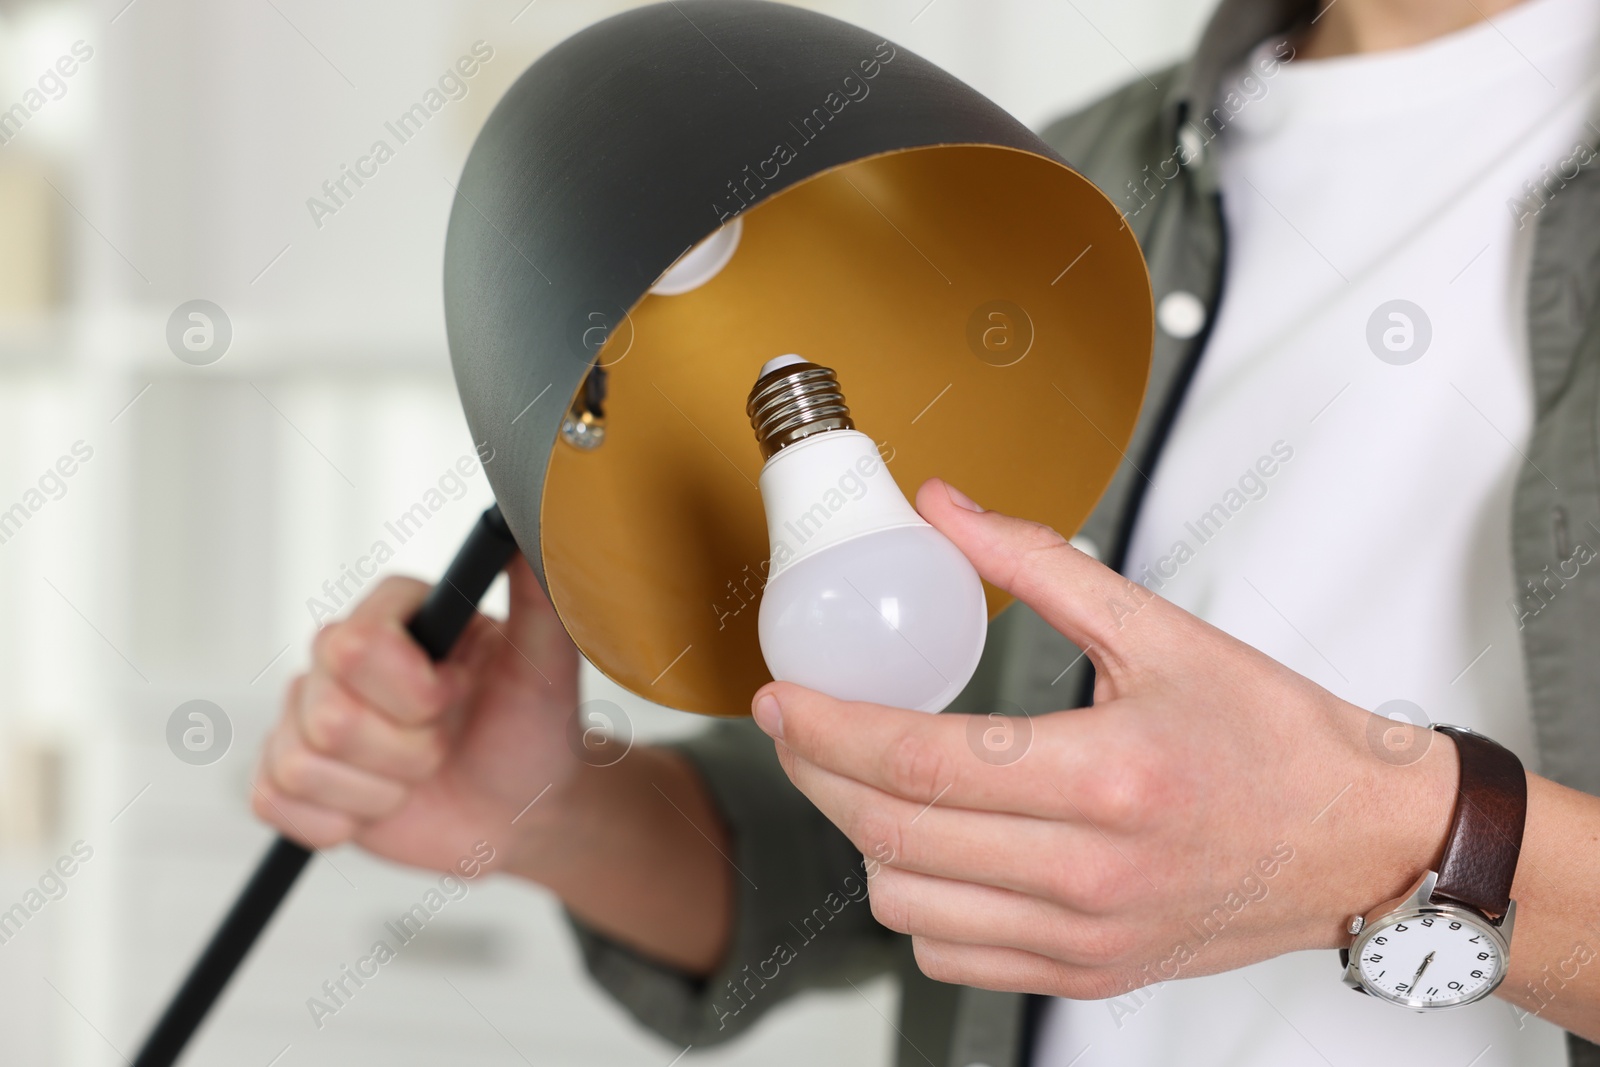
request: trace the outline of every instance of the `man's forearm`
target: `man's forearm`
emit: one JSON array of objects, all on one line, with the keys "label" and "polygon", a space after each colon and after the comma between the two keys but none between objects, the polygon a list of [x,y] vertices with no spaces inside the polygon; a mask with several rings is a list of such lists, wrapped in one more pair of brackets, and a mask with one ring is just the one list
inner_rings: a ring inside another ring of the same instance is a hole
[{"label": "man's forearm", "polygon": [[521,835],[505,870],[553,889],[572,913],[592,928],[668,965],[692,974],[710,974],[725,953],[730,934],[733,894],[728,833],[697,770],[682,756],[664,748],[637,748],[617,764],[603,768],[586,767],[560,794],[532,807],[517,821]]},{"label": "man's forearm", "polygon": [[1497,993],[1526,1012],[1600,1042],[1600,799],[1529,774],[1529,800],[1525,834],[1513,893],[1518,909],[1510,959],[1510,972]]}]

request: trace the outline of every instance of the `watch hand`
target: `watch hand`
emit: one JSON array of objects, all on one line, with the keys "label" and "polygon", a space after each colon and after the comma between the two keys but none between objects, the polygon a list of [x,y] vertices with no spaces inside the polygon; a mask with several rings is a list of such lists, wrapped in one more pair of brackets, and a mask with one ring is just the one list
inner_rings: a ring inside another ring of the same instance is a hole
[{"label": "watch hand", "polygon": [[1422,975],[1434,959],[1435,955],[1435,951],[1430,951],[1425,957],[1413,978],[1412,984],[1412,988],[1415,989]]}]

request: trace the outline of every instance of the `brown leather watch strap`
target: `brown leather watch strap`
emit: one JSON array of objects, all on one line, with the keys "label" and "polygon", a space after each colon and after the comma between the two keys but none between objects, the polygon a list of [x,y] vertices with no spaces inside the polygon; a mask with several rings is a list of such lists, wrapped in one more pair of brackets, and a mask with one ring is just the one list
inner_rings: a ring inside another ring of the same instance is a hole
[{"label": "brown leather watch strap", "polygon": [[1458,727],[1434,723],[1433,729],[1448,734],[1456,743],[1461,768],[1457,805],[1441,860],[1433,896],[1469,906],[1497,919],[1507,912],[1524,830],[1527,804],[1527,779],[1522,763],[1514,753],[1480,734]]}]

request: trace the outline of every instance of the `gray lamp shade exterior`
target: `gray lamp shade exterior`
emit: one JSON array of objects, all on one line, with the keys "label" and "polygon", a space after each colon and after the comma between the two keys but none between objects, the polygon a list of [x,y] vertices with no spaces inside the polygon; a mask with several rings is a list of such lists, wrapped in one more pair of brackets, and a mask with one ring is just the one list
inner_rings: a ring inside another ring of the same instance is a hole
[{"label": "gray lamp shade exterior", "polygon": [[[684,253],[734,216],[745,217],[790,191],[857,163],[937,146],[995,148],[994,158],[1023,156],[1078,199],[1038,206],[1045,217],[1069,211],[1092,217],[1093,232],[1081,240],[1107,256],[1096,269],[1104,291],[1092,305],[1112,317],[1117,350],[1094,357],[1110,364],[1115,384],[1100,400],[1106,434],[1127,441],[1147,374],[1150,334],[1149,291],[1141,257],[1113,207],[1030,131],[970,87],[905,49],[843,21],[785,5],[747,0],[681,0],[631,11],[600,22],[549,50],[520,77],[494,109],[467,158],[451,213],[445,252],[444,293],[450,353],[462,403],[496,498],[527,559],[549,589],[545,540],[554,509],[575,506],[548,491],[552,460],[565,448],[559,428],[594,366],[623,358],[614,351],[634,344],[632,317],[652,285]],[[635,654],[624,647],[597,658],[573,623],[595,583],[640,583],[623,546],[616,559],[569,589],[555,604],[581,646],[609,674],[652,699],[691,710],[737,715],[746,708],[684,691],[656,692],[641,683],[660,663],[621,664]],[[942,247],[919,236],[939,218],[921,220],[877,209],[915,248]],[[920,353],[940,347],[928,342],[874,358],[895,361],[908,382],[921,382]],[[1116,463],[1098,445],[1089,482],[1102,489]],[[648,525],[663,518],[661,509],[631,517],[623,505],[606,522]],[[759,457],[716,443],[731,464],[759,469]],[[763,299],[759,283],[742,287],[742,307]],[[959,279],[924,255],[954,293]],[[944,298],[938,277],[928,274],[929,299]],[[930,354],[927,382],[944,381]],[[749,659],[749,642],[723,655]],[[928,156],[922,168],[930,174],[945,165]],[[595,529],[596,551],[603,550],[608,530]],[[703,679],[729,673],[708,663]],[[1003,279],[984,291],[1008,296]],[[754,376],[733,382],[729,389],[746,390]],[[708,449],[703,462],[715,468],[721,461]],[[645,643],[667,649],[675,636]],[[589,633],[612,622],[590,619]],[[686,413],[680,393],[668,399]],[[701,654],[717,655],[703,638]]]}]

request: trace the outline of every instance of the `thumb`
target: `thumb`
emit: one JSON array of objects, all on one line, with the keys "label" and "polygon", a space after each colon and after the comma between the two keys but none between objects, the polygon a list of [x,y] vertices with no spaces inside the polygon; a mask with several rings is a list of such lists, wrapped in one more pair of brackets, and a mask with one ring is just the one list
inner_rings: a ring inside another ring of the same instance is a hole
[{"label": "thumb", "polygon": [[957,546],[983,579],[1033,608],[1048,624],[1088,653],[1099,672],[1115,676],[1125,670],[1131,649],[1125,627],[1132,617],[1146,611],[1164,616],[1168,605],[1153,592],[1095,561],[1049,526],[984,509],[941,479],[930,479],[920,487],[915,505],[924,518]]},{"label": "thumb", "polygon": [[576,672],[576,648],[528,562],[518,553],[507,566],[509,585],[509,614],[503,629],[503,637],[514,646],[517,654],[510,659],[526,661],[525,666],[536,666],[546,680]]}]

